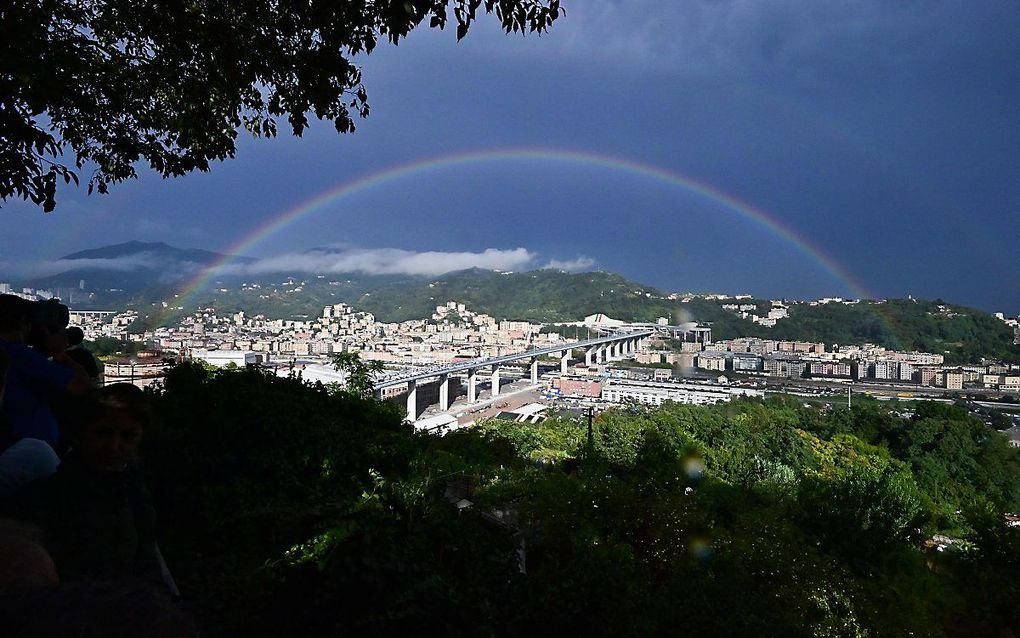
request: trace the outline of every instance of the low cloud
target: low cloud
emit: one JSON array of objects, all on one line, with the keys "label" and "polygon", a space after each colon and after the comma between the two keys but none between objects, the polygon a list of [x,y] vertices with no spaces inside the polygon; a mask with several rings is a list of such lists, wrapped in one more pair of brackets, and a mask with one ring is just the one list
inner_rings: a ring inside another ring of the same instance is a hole
[{"label": "low cloud", "polygon": [[[583,256],[572,259],[552,259],[543,266],[539,254],[522,247],[507,249],[490,248],[480,251],[415,251],[392,248],[361,248],[346,246],[319,249],[297,253],[289,253],[237,263],[231,263],[219,269],[219,274],[244,276],[283,273],[333,274],[346,273],[359,273],[371,275],[415,275],[434,276],[449,272],[474,268],[503,271],[543,268],[570,271],[591,269],[596,264],[593,259]],[[168,260],[165,256],[145,252],[114,258],[87,258],[26,262],[0,261],[0,281],[8,278],[16,280],[37,279],[73,270],[89,269],[116,272],[127,272],[143,269],[162,271],[161,280],[178,280],[189,276],[206,264]]]},{"label": "low cloud", "polygon": [[437,275],[453,271],[475,268],[494,270],[512,270],[524,268],[532,264],[537,258],[536,254],[524,248],[509,249],[505,250],[492,248],[479,252],[412,251],[392,248],[356,249],[336,251],[318,251],[281,255],[258,260],[248,264],[235,264],[223,270],[224,274],[252,275],[285,272],[303,272],[325,274],[356,272],[373,275]]},{"label": "low cloud", "polygon": [[580,256],[575,259],[569,260],[558,260],[554,259],[549,261],[544,267],[544,269],[561,270],[571,272],[578,272],[592,269],[596,264],[595,260],[586,256]]},{"label": "low cloud", "polygon": [[121,272],[126,272],[142,269],[155,269],[166,265],[166,260],[150,253],[138,253],[122,257],[44,260],[38,261],[6,261],[0,262],[0,271],[4,276],[22,279],[34,279],[52,276],[71,270],[88,269]]}]

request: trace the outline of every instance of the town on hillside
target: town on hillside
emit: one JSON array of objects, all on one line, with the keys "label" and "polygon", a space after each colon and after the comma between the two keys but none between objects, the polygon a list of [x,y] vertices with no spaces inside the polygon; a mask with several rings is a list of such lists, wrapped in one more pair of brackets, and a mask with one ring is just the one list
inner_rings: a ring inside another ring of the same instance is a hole
[{"label": "town on hillside", "polygon": [[[138,317],[135,311],[70,310],[71,324],[82,328],[88,341],[113,340],[133,343],[132,354],[106,356],[103,374],[106,382],[128,382],[143,386],[160,381],[173,363],[192,359],[214,367],[254,365],[314,382],[345,383],[347,374],[332,365],[333,354],[357,352],[362,361],[378,362],[382,370],[374,379],[377,396],[406,405],[408,418],[420,429],[443,431],[467,426],[482,418],[540,419],[548,407],[598,411],[627,402],[659,405],[667,401],[692,404],[718,403],[737,397],[781,393],[840,403],[862,393],[884,400],[925,399],[952,401],[966,394],[980,406],[1007,406],[1020,400],[1020,366],[992,360],[963,365],[947,363],[941,353],[893,350],[870,343],[835,344],[750,337],[714,339],[710,322],[671,325],[665,316],[652,323],[623,322],[597,312],[577,321],[551,324],[499,319],[455,300],[436,305],[431,316],[400,322],[381,322],[372,314],[342,303],[327,305],[316,318],[270,319],[241,312],[221,314],[210,308],[186,316],[177,323],[136,334],[128,330]],[[744,296],[708,295],[735,315],[769,326],[788,317],[788,303],[775,300],[766,314]],[[856,300],[824,298],[806,304],[855,304]],[[1017,318],[996,317],[1019,332]],[[19,294],[32,299],[48,291],[25,290]],[[691,301],[688,294],[676,303]]]}]

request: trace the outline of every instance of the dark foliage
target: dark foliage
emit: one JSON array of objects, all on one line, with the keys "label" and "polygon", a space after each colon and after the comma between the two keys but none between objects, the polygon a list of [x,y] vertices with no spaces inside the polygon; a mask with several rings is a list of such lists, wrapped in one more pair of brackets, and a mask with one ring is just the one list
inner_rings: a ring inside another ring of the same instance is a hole
[{"label": "dark foliage", "polygon": [[19,196],[52,211],[58,182],[79,181],[76,172],[60,162],[69,149],[75,169],[92,169],[87,188],[105,193],[110,185],[136,176],[136,164],[143,162],[164,177],[209,170],[211,162],[233,157],[240,128],[257,137],[275,137],[280,117],[296,136],[309,127],[309,115],[331,122],[339,133],[353,132],[356,118],[369,115],[367,95],[355,57],[370,53],[381,39],[395,44],[420,24],[445,28],[452,4],[458,39],[464,37],[480,10],[494,14],[507,32],[543,32],[561,13],[558,0],[348,0],[310,3],[255,0],[203,0],[177,3],[139,2],[128,0],[9,0],[0,7],[0,201]]},{"label": "dark foliage", "polygon": [[[519,635],[536,631],[596,635],[634,634],[844,636],[875,635],[1017,635],[1015,578],[1019,530],[1005,527],[1001,513],[1020,495],[1018,451],[961,409],[923,403],[911,421],[870,403],[851,411],[808,408],[791,399],[747,400],[714,407],[668,405],[606,412],[598,419],[589,445],[584,422],[557,416],[537,425],[493,421],[441,438],[414,434],[390,405],[249,369],[215,373],[184,365],[174,370],[156,401],[164,423],[148,438],[148,469],[161,507],[164,549],[183,589],[202,617],[205,635],[404,635],[412,631],[448,635]],[[957,548],[944,554],[922,552],[919,541],[940,530],[958,537]],[[934,439],[925,433],[932,420],[940,425]]]}]

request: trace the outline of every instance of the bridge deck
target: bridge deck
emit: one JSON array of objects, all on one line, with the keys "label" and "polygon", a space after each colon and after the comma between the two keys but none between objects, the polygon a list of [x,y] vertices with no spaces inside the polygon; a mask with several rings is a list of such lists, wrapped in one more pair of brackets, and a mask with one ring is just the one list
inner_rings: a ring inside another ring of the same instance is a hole
[{"label": "bridge deck", "polygon": [[377,382],[374,386],[377,390],[423,379],[438,377],[444,374],[463,372],[488,366],[499,365],[523,359],[564,352],[576,348],[584,348],[597,345],[638,338],[643,338],[653,334],[655,330],[638,330],[578,341],[550,347],[533,349],[520,353],[489,358],[475,359],[454,364],[437,369],[426,371],[420,371]]}]

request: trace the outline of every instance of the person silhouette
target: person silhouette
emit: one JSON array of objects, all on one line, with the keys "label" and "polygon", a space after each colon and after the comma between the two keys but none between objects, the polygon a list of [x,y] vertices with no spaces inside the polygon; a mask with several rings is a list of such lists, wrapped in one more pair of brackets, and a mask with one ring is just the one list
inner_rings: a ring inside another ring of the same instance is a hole
[{"label": "person silhouette", "polygon": [[66,335],[68,346],[66,350],[67,355],[84,369],[92,381],[94,386],[97,383],[100,375],[100,367],[94,355],[83,345],[84,337],[84,333],[80,327],[68,327],[66,330]]},{"label": "person silhouette", "polygon": [[104,387],[89,396],[83,408],[80,431],[72,433],[72,446],[55,473],[26,487],[9,501],[5,513],[9,517],[36,525],[42,530],[46,549],[54,560],[61,582],[88,579],[106,581],[136,581],[167,589],[155,537],[155,511],[137,463],[139,447],[144,429],[152,420],[152,413],[142,389],[123,382]]},{"label": "person silhouette", "polygon": [[[5,398],[2,408],[15,439],[30,438],[41,440],[55,448],[59,442],[60,430],[49,403],[50,399],[70,395],[82,395],[92,388],[92,384],[86,371],[65,353],[67,313],[59,313],[51,302],[30,302],[13,295],[0,294],[0,349],[4,350],[10,360]],[[27,345],[30,334],[43,351],[37,351]]]},{"label": "person silhouette", "polygon": [[[38,314],[47,336],[66,327],[66,313],[61,312],[59,303],[46,303],[41,306],[13,295],[0,294],[0,348],[8,362],[5,373],[3,398],[0,402],[0,497],[9,495],[32,480],[50,475],[56,470],[58,459],[54,451],[60,440],[60,429],[50,404],[51,400],[85,393],[92,386],[87,373],[60,351],[51,362],[45,355],[30,348],[26,342],[33,329],[33,316]],[[54,345],[61,341],[58,337],[53,337]]]}]

